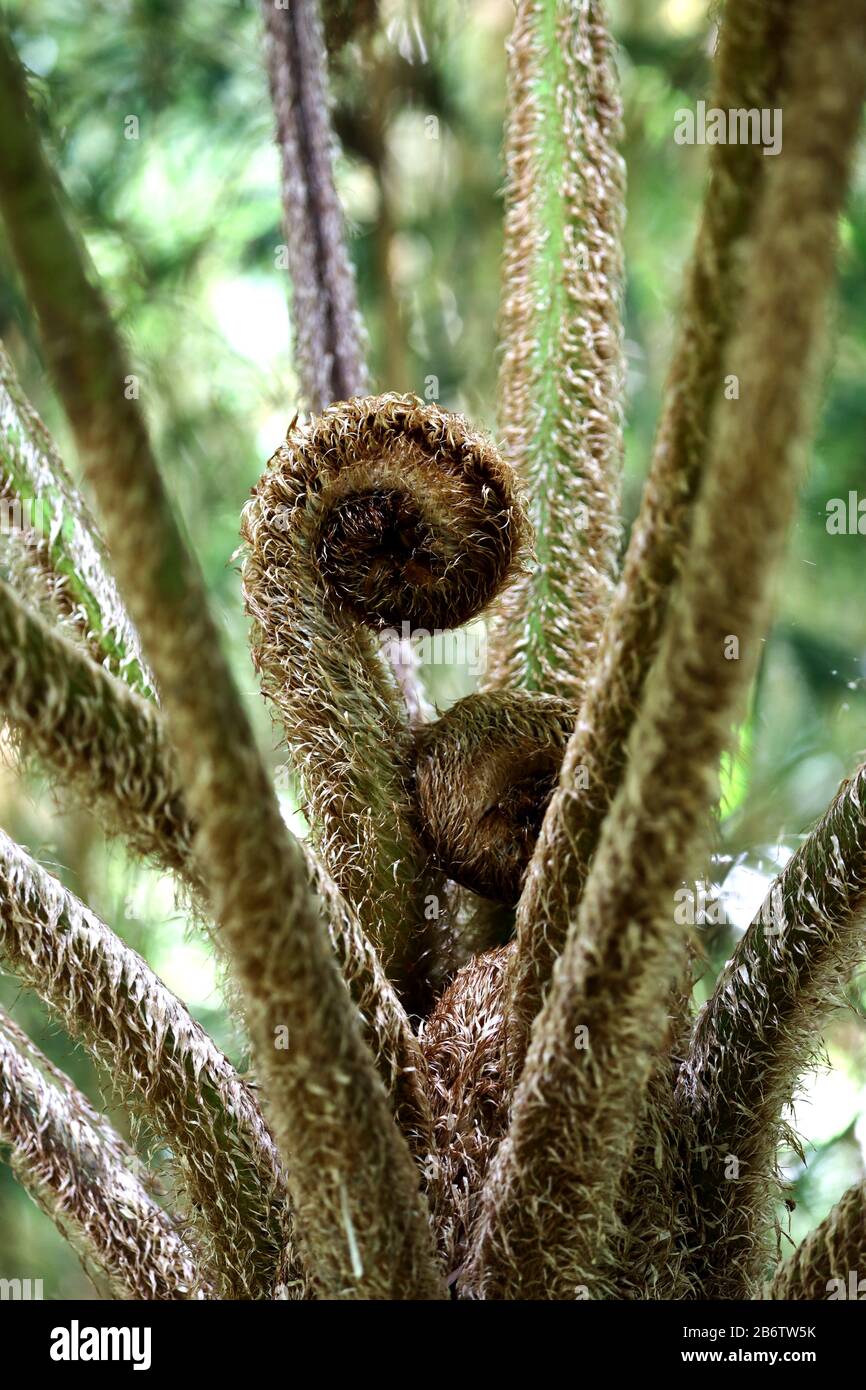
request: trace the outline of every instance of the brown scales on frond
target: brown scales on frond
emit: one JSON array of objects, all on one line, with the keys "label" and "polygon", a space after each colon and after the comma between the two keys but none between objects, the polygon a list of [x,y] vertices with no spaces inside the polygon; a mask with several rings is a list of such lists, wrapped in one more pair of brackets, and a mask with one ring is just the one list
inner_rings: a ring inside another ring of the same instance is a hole
[{"label": "brown scales on frond", "polygon": [[488,951],[469,962],[450,984],[421,1028],[420,1041],[429,1072],[434,1120],[434,1147],[427,1180],[427,1191],[441,1259],[453,1283],[458,1277],[465,1259],[484,1178],[502,1131],[502,1053],[504,949]]},{"label": "brown scales on frond", "polygon": [[463,698],[435,723],[422,728],[416,736],[417,754],[415,785],[421,831],[435,862],[449,877],[480,895],[509,905],[517,902],[547,804],[557,782],[564,751],[575,724],[576,710],[567,700],[521,692],[491,692]]},{"label": "brown scales on frond", "polygon": [[[117,816],[131,807],[130,838],[186,874],[193,855],[241,994],[273,1143],[252,1094],[138,957],[10,842],[0,844],[0,949],[96,1056],[114,1059],[119,1082],[189,1166],[190,1250],[137,1186],[131,1202],[157,1253],[142,1263],[118,1202],[125,1154],[109,1132],[0,1019],[0,1123],[24,1179],[56,1216],[71,1176],[73,1239],[95,1215],[89,1246],[127,1289],[157,1296],[213,1283],[241,1294],[379,1298],[504,1297],[755,1295],[765,1259],[780,1114],[819,1020],[860,948],[864,843],[861,774],[848,785],[773,889],[787,932],[771,940],[753,923],[690,1041],[688,949],[669,908],[716,796],[717,765],[755,664],[811,411],[811,377],[866,81],[866,0],[823,0],[820,6],[729,0],[718,87],[762,106],[786,75],[786,155],[765,172],[759,152],[716,154],[658,449],[623,584],[600,638],[613,575],[619,447],[621,193],[613,55],[599,0],[519,0],[513,47],[504,383],[509,436],[549,524],[534,576],[521,572],[529,529],[508,463],[463,418],[406,396],[355,397],[291,428],[244,513],[245,586],[264,689],[277,705],[314,825],[315,858],[287,833],[190,555],[166,499],[141,411],[121,398],[123,348],[57,201],[13,50],[0,36],[0,189],[8,230],[163,700],[165,726],[0,589],[0,626],[8,635],[0,694],[24,741]],[[317,407],[363,380],[357,323],[327,159],[328,127],[317,0],[301,0],[279,20],[267,6],[304,390]],[[381,648],[390,626],[449,628],[476,617],[516,575],[494,668],[534,692],[473,696],[417,729]],[[853,1189],[768,1288],[771,1297],[812,1295],[863,1257],[863,1189]],[[421,907],[431,888],[465,954],[506,927],[531,861],[518,912],[519,944],[470,957],[414,1030],[405,998],[429,1002],[447,973],[429,948]],[[744,382],[737,411],[711,412],[726,352]],[[745,1182],[723,1187],[713,1146],[725,1140],[752,1164]],[[550,189],[550,161],[537,158],[538,119],[563,152],[564,187]],[[555,296],[550,362],[534,360],[536,309]],[[574,562],[572,504],[586,499],[592,515]],[[577,254],[582,230],[598,251],[585,278]],[[723,658],[725,633],[740,634],[743,662]],[[111,736],[121,741],[123,775],[112,776]],[[744,310],[736,326],[731,291],[742,282]],[[739,518],[719,548],[719,517]],[[541,214],[554,192],[556,232]],[[784,11],[796,10],[789,56]]]},{"label": "brown scales on frond", "polygon": [[361,923],[416,1008],[426,1007],[417,987],[425,947],[423,901],[431,893],[442,896],[442,886],[419,839],[411,790],[414,744],[400,692],[382,653],[390,628],[450,629],[474,618],[522,563],[529,532],[511,471],[490,442],[461,417],[410,396],[389,394],[337,403],[318,416],[292,425],[244,512],[244,592],[254,623],[253,648],[263,687],[280,714],[291,761],[300,778],[314,838],[332,876],[358,912]]},{"label": "brown scales on frond", "polygon": [[324,581],[323,597],[330,592],[361,622],[375,629],[407,621],[413,627],[452,629],[474,618],[516,571],[528,539],[528,529],[512,471],[488,440],[462,417],[410,396],[387,394],[337,403],[305,424],[296,423],[272,459],[258,496],[275,509],[274,526],[289,539],[295,536],[315,554]]}]

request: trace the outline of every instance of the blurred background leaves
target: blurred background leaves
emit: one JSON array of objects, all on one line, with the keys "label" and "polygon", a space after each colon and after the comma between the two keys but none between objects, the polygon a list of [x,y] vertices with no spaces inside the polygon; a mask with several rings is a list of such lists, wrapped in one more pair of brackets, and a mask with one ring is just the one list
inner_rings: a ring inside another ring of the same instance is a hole
[{"label": "blurred background leaves", "polygon": [[[235,669],[266,746],[275,742],[249,661],[234,555],[241,505],[296,410],[272,120],[261,56],[259,9],[253,0],[101,0],[6,0],[15,42],[33,74],[51,148],[133,355],[165,476],[200,557]],[[509,0],[328,0],[325,6],[340,153],[337,171],[377,389],[416,391],[495,430],[496,322],[499,291],[505,42],[513,15]],[[707,926],[703,995],[770,880],[866,748],[866,619],[859,585],[866,537],[827,534],[827,502],[866,485],[866,171],[861,163],[842,236],[841,283],[821,426],[779,595],[777,617],[736,756],[725,769],[715,880],[728,923]],[[705,96],[714,29],[700,0],[611,0],[624,95],[628,191],[626,332],[629,369],[626,519],[635,514],[666,367],[682,267],[691,242],[705,167],[705,149],[674,144],[675,111]],[[236,1062],[246,1061],[222,998],[212,952],[175,903],[171,882],[128,861],[84,812],[59,809],[37,779],[21,780],[6,757],[0,767],[0,823],[139,949]],[[798,1240],[863,1173],[866,1147],[866,1056],[862,986],[852,983],[849,1005],[826,1035],[831,1070],[807,1079],[796,1117],[809,1163],[787,1156],[792,1201],[791,1235]],[[0,1277],[41,1277],[50,1298],[93,1296],[73,1254],[0,1165]],[[27,392],[78,473],[67,430],[42,369],[33,325],[0,235],[0,328]],[[0,999],[34,1038],[96,1100],[100,1089],[88,1063],[12,980],[0,976]],[[475,683],[467,666],[429,665],[424,673],[430,696],[443,708]],[[288,819],[302,827],[278,748],[272,765]],[[718,517],[718,547],[738,518]]]}]

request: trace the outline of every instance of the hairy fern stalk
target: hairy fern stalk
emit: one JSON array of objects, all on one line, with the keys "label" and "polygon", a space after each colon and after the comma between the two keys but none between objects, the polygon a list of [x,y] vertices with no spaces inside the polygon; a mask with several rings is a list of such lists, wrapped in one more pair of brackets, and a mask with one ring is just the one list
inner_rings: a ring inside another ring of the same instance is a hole
[{"label": "hairy fern stalk", "polygon": [[[364,341],[335,188],[324,34],[317,0],[264,6],[265,49],[283,184],[300,402],[286,404],[287,431],[242,513],[243,587],[254,664],[297,776],[311,837],[303,846],[288,831],[219,639],[198,568],[165,492],[145,416],[122,389],[130,361],[39,137],[25,75],[8,34],[0,34],[0,211],[103,530],[85,505],[0,346],[0,501],[25,518],[4,533],[0,590],[0,708],[19,769],[42,768],[58,796],[83,801],[130,850],[175,875],[223,959],[252,1053],[255,1084],[240,1075],[139,955],[0,829],[0,961],[91,1054],[140,1135],[169,1154],[170,1190],[4,1013],[0,1013],[0,1146],[18,1179],[74,1247],[107,1297],[159,1299],[815,1299],[863,1259],[866,1192],[859,1184],[783,1264],[771,1245],[786,1108],[815,1053],[819,1031],[861,957],[866,872],[866,767],[855,772],[777,881],[698,1018],[691,1004],[692,943],[671,912],[676,886],[705,864],[720,764],[756,672],[817,405],[822,334],[866,83],[866,0],[727,0],[714,70],[717,105],[785,107],[785,149],[771,162],[751,147],[714,147],[642,506],[621,560],[624,176],[615,49],[602,0],[518,0],[509,51],[499,445],[463,416],[390,389],[368,394]],[[485,615],[492,655],[482,688],[441,713],[426,709],[401,646],[403,627],[450,630]],[[721,396],[726,371],[743,383],[736,408]],[[720,549],[717,518],[740,519]],[[725,1179],[731,1154],[745,1167],[741,1183]],[[729,634],[739,637],[740,661],[724,656]]]}]

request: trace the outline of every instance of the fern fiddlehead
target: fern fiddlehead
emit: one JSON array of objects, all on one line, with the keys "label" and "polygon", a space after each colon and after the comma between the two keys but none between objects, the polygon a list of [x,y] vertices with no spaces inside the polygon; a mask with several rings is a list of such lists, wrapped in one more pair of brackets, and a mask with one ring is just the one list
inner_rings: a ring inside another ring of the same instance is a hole
[{"label": "fern fiddlehead", "polygon": [[516,691],[499,691],[465,697],[435,723],[422,728],[417,735],[416,792],[423,835],[438,866],[458,883],[493,901],[516,904],[549,798],[553,792],[564,753],[577,713],[568,700]]},{"label": "fern fiddlehead", "polygon": [[278,709],[318,845],[335,881],[353,905],[394,978],[407,980],[422,932],[422,896],[429,888],[428,855],[418,836],[411,785],[415,746],[396,682],[381,657],[381,645],[403,631],[450,629],[474,618],[516,570],[529,535],[510,470],[490,443],[461,417],[406,396],[390,394],[338,403],[306,423],[294,422],[245,510],[242,531],[248,547],[242,576],[248,608],[254,620],[253,649],[265,691]]}]

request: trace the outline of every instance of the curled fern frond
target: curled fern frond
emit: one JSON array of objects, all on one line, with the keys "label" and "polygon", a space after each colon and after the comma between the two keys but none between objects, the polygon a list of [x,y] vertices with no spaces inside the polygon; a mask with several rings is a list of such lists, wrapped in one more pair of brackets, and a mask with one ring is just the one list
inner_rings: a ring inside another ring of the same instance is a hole
[{"label": "curled fern frond", "polygon": [[166,1214],[148,1191],[142,1165],[109,1123],[0,1008],[0,1147],[8,1147],[11,1168],[25,1189],[74,1248],[97,1286],[104,1285],[110,1298],[133,1300],[181,1300],[213,1296],[207,1275]]},{"label": "curled fern frond", "polygon": [[320,573],[322,592],[374,630],[406,622],[413,628],[454,628],[474,618],[513,574],[527,537],[526,521],[515,494],[513,474],[489,441],[462,418],[411,396],[388,394],[344,402],[305,423],[295,423],[274,456],[258,493],[261,507],[270,509],[271,530],[285,537],[285,544],[304,542]]},{"label": "curled fern frond", "polygon": [[336,405],[310,421],[293,425],[244,511],[243,532],[247,545],[242,581],[253,622],[253,650],[266,692],[281,715],[290,754],[301,779],[314,832],[332,876],[358,911],[363,926],[398,977],[422,925],[420,898],[427,857],[417,839],[409,787],[414,745],[396,685],[381,656],[382,645],[407,631],[452,628],[473,618],[515,571],[527,539],[527,528],[510,472],[491,444],[459,417],[409,396],[383,395]]},{"label": "curled fern frond", "polygon": [[454,881],[487,898],[510,904],[517,901],[547,804],[557,782],[562,759],[577,713],[567,700],[522,692],[492,692],[463,698],[435,722],[424,726],[416,736],[417,755],[415,780],[420,832],[438,867]]},{"label": "curled fern frond", "polygon": [[308,863],[311,886],[315,888],[328,928],[331,944],[342,976],[357,1010],[362,1030],[386,1089],[395,1119],[421,1169],[425,1171],[433,1145],[433,1122],[426,1061],[407,1013],[394,987],[388,979],[378,954],[365,934],[354,911],[311,854]]}]

